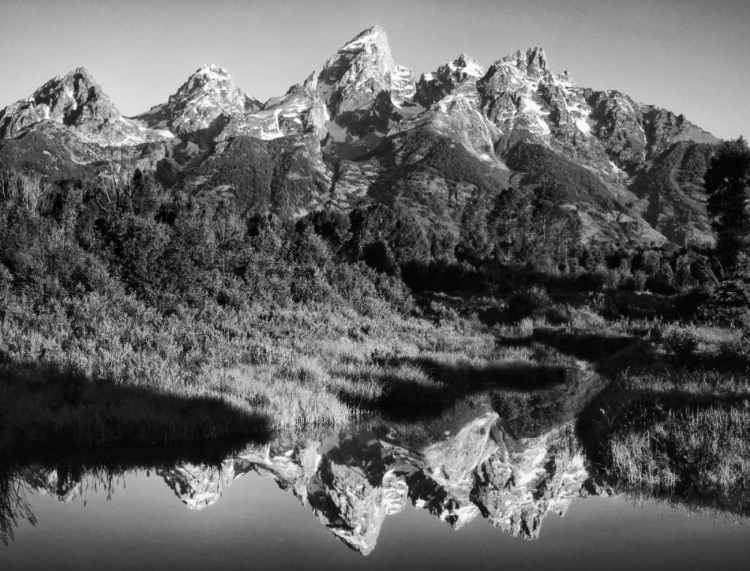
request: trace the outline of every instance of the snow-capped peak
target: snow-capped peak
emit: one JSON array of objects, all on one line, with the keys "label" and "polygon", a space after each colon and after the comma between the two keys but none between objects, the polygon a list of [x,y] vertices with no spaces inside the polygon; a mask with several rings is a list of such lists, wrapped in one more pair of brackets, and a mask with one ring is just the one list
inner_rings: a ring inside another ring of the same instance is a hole
[{"label": "snow-capped peak", "polygon": [[468,76],[480,78],[485,74],[485,69],[475,60],[463,52],[460,56],[449,65],[452,70],[459,70]]},{"label": "snow-capped peak", "polygon": [[412,73],[404,67],[396,66],[388,44],[386,34],[380,26],[375,26],[362,32],[348,42],[327,60],[318,78],[317,90],[319,98],[326,104],[330,121],[335,124],[333,131],[345,133],[349,140],[367,135],[374,145],[387,132],[391,111],[388,107],[403,105],[410,100],[414,92],[414,83]]},{"label": "snow-capped peak", "polygon": [[225,79],[231,77],[226,69],[217,66],[213,64],[206,64],[195,72],[195,75],[203,75],[207,76],[212,79]]},{"label": "snow-capped peak", "polygon": [[378,24],[361,32],[342,47],[340,51],[346,50],[357,49],[367,44],[377,42],[382,40],[387,42],[387,37],[385,31]]}]

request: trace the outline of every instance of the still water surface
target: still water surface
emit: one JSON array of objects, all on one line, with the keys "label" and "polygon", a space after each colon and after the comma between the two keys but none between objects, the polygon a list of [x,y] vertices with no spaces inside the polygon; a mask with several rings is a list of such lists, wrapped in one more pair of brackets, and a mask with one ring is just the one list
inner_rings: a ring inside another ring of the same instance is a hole
[{"label": "still water surface", "polygon": [[38,569],[322,569],[492,569],[619,569],[746,569],[750,560],[750,527],[727,520],[692,516],[652,502],[637,505],[624,500],[592,497],[574,500],[563,518],[551,513],[538,539],[529,542],[502,532],[478,518],[456,531],[424,510],[410,506],[385,520],[374,550],[366,557],[346,547],[291,495],[278,488],[272,479],[251,474],[234,483],[215,504],[200,510],[189,510],[153,472],[139,471],[126,474],[122,487],[117,487],[108,502],[106,490],[88,491],[85,506],[82,498],[63,504],[52,496],[35,494],[29,498],[39,523],[34,527],[22,521],[10,546],[0,548],[0,567],[5,570]]},{"label": "still water surface", "polygon": [[571,422],[528,438],[516,438],[505,429],[494,411],[458,420],[454,427],[417,443],[407,432],[344,432],[275,444],[249,445],[206,461],[178,456],[127,462],[119,455],[76,463],[70,459],[54,464],[17,464],[0,481],[0,531],[8,545],[0,545],[0,570],[33,569],[182,569],[412,569],[681,569],[748,569],[750,564],[750,525],[729,515],[704,516],[663,503],[590,495],[605,490],[599,483],[594,484]]}]

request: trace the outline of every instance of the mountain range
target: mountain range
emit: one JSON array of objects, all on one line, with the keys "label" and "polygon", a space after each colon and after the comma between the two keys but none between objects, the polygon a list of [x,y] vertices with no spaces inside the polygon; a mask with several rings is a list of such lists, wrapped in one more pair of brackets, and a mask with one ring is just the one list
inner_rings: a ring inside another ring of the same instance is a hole
[{"label": "mountain range", "polygon": [[395,63],[384,31],[378,25],[358,34],[301,83],[293,85],[285,94],[262,103],[239,88],[226,70],[210,64],[198,69],[168,100],[135,117],[125,117],[84,67],[50,80],[28,97],[0,110],[0,168],[39,172],[53,182],[63,179],[103,179],[129,176],[136,168],[153,171],[164,186],[180,188],[206,203],[229,199],[242,214],[269,213],[294,218],[324,208],[343,210],[375,203],[407,208],[425,230],[456,236],[462,210],[476,193],[492,196],[510,186],[521,187],[554,186],[565,206],[579,215],[584,240],[662,244],[712,243],[713,239],[706,215],[703,175],[719,140],[678,114],[638,102],[621,92],[578,87],[567,72],[552,73],[544,49],[534,47],[504,56],[486,68],[465,54],[417,78],[410,70]]}]

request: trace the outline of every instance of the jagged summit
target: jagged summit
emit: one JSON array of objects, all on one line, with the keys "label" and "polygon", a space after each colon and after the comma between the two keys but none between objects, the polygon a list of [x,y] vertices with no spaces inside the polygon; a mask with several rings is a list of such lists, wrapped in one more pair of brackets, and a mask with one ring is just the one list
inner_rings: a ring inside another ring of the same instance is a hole
[{"label": "jagged summit", "polygon": [[206,64],[190,75],[188,79],[170,99],[177,99],[184,98],[193,92],[229,88],[233,87],[233,79],[226,69],[217,66],[213,64]]},{"label": "jagged summit", "polygon": [[177,136],[206,131],[216,135],[232,115],[256,111],[261,108],[261,104],[256,100],[246,95],[235,83],[228,71],[213,64],[207,64],[195,71],[166,102],[135,118],[144,121],[150,128],[168,129]]},{"label": "jagged summit", "polygon": [[430,107],[438,101],[450,94],[456,92],[464,97],[476,106],[478,105],[478,96],[476,92],[476,81],[485,75],[485,69],[475,60],[463,52],[456,59],[441,66],[434,72],[423,73],[417,83],[415,100],[426,108]]},{"label": "jagged summit", "polygon": [[453,65],[463,70],[467,75],[471,75],[476,77],[480,77],[484,75],[485,69],[474,59],[467,54],[462,52],[456,60],[454,60]]},{"label": "jagged summit", "polygon": [[[614,239],[624,233],[649,242],[663,243],[662,229],[688,225],[696,231],[678,240],[711,241],[702,199],[700,173],[692,178],[665,176],[655,167],[678,144],[677,153],[707,156],[716,139],[681,117],[655,106],[640,104],[618,91],[601,91],[577,86],[567,73],[553,74],[543,47],[529,47],[503,56],[486,68],[465,53],[416,79],[410,70],[395,63],[384,28],[375,25],[355,35],[330,56],[320,70],[264,104],[244,94],[224,68],[209,63],[195,70],[167,101],[132,119],[124,118],[85,67],[48,81],[29,97],[0,110],[0,165],[26,165],[27,149],[37,153],[44,170],[57,176],[65,164],[72,173],[114,163],[127,153],[130,163],[153,169],[158,164],[168,184],[194,184],[196,189],[225,187],[235,189],[232,181],[215,181],[197,171],[203,163],[221,155],[241,137],[267,141],[287,137],[291,145],[272,145],[273,152],[295,148],[295,176],[285,180],[316,182],[308,198],[300,198],[295,213],[318,207],[328,200],[345,209],[359,201],[386,200],[402,171],[400,161],[430,156],[434,150],[482,163],[474,170],[500,173],[498,181],[517,175],[531,181],[541,156],[554,168],[586,179],[593,202],[576,204],[590,229],[585,238],[606,232]],[[477,179],[454,196],[455,182],[435,182],[427,175],[430,167],[419,166],[403,185],[411,196],[450,196],[450,212],[459,212]],[[22,140],[30,131],[50,144],[40,156],[38,140]],[[670,187],[669,195],[661,196],[661,187]],[[681,164],[671,157],[669,165]]]},{"label": "jagged summit", "polygon": [[65,80],[72,77],[92,86],[98,86],[98,85],[93,76],[86,67],[81,66],[63,75],[59,75],[49,81],[46,85],[63,82]]},{"label": "jagged summit", "polygon": [[329,117],[328,129],[331,141],[336,144],[343,143],[349,148],[353,145],[365,150],[373,149],[386,135],[394,108],[399,107],[410,101],[414,95],[415,83],[411,71],[404,67],[396,65],[391,53],[386,34],[380,26],[373,26],[354,37],[328,59],[318,77],[317,95],[325,102]]},{"label": "jagged summit", "polygon": [[364,30],[358,34],[345,44],[341,49],[351,49],[369,43],[373,43],[381,41],[385,41],[387,44],[387,35],[384,29],[380,25],[375,25],[370,28]]},{"label": "jagged summit", "polygon": [[587,119],[590,114],[582,94],[568,79],[564,81],[551,73],[543,47],[531,47],[505,56],[491,65],[487,72],[476,85],[481,101],[480,110],[505,136],[504,148],[509,148],[519,140],[531,136],[537,143],[548,144],[559,134],[568,143],[584,144],[592,129]]},{"label": "jagged summit", "polygon": [[[336,105],[335,96],[348,87],[356,87],[370,89],[377,87],[390,87],[390,76],[395,68],[395,63],[392,57],[385,32],[377,25],[356,36],[345,44],[326,61],[319,75],[319,84],[318,89],[321,96],[326,102],[334,98],[332,105]],[[334,106],[334,115],[337,110]]]},{"label": "jagged summit", "polygon": [[507,78],[511,82],[525,81],[537,82],[541,80],[552,81],[553,75],[548,65],[548,61],[544,49],[539,47],[533,47],[523,50],[519,50],[514,53],[509,54],[494,62],[487,71],[487,77],[496,76],[502,76]]},{"label": "jagged summit", "polygon": [[82,66],[66,74],[57,76],[47,82],[28,97],[8,106],[0,112],[0,138],[20,136],[27,131],[41,125],[53,124],[73,128],[84,139],[94,142],[110,144],[120,144],[133,137],[137,129],[123,120],[120,112],[89,71]]},{"label": "jagged summit", "polygon": [[225,77],[229,77],[230,75],[227,70],[216,65],[212,63],[206,64],[197,70],[193,75],[194,76],[206,75],[207,76],[216,75]]},{"label": "jagged summit", "polygon": [[513,54],[504,57],[501,61],[508,62],[513,62],[521,70],[530,74],[536,74],[548,71],[548,67],[547,58],[543,47],[531,47],[525,50],[519,50]]},{"label": "jagged summit", "polygon": [[117,109],[86,68],[79,67],[65,75],[59,75],[47,82],[29,97],[14,104],[3,110],[0,120],[1,136],[13,136],[36,123],[46,120],[72,126],[92,117],[98,119],[115,119],[121,115]]}]

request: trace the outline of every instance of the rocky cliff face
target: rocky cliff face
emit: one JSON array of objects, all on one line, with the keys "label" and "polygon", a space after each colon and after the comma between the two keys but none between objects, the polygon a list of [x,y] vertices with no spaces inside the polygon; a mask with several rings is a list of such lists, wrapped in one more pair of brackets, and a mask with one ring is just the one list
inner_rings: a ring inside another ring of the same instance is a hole
[{"label": "rocky cliff face", "polygon": [[[414,81],[412,72],[394,61],[385,32],[377,25],[355,36],[324,63],[322,70],[262,105],[244,93],[225,70],[210,64],[199,69],[166,102],[132,119],[124,118],[86,70],[79,69],[48,82],[28,98],[0,111],[0,165],[15,169],[22,156],[50,176],[98,173],[110,168],[126,169],[159,164],[158,171],[166,183],[183,185],[195,193],[211,197],[215,190],[240,196],[245,190],[201,173],[200,164],[230,150],[239,138],[271,141],[284,138],[305,151],[306,169],[314,173],[316,191],[291,198],[295,216],[326,205],[344,209],[367,202],[404,201],[405,207],[417,206],[425,223],[454,227],[467,196],[487,185],[535,185],[547,175],[537,162],[518,160],[519,155],[553,154],[557,168],[596,178],[600,196],[584,196],[569,205],[584,222],[584,238],[665,242],[711,241],[697,165],[706,163],[688,159],[689,182],[679,182],[686,167],[676,157],[708,153],[717,140],[682,117],[654,106],[641,104],[616,91],[598,91],[577,86],[567,73],[553,74],[544,49],[534,47],[499,58],[487,70],[465,54]],[[467,177],[463,174],[488,171],[494,174]]]},{"label": "rocky cliff face", "polygon": [[328,131],[331,142],[341,147],[347,155],[354,156],[375,148],[386,135],[394,108],[408,102],[414,93],[414,81],[411,72],[405,68],[396,65],[392,57],[385,33],[379,25],[364,31],[348,42],[335,54],[328,59],[318,77],[318,95],[325,102],[329,117]]}]

